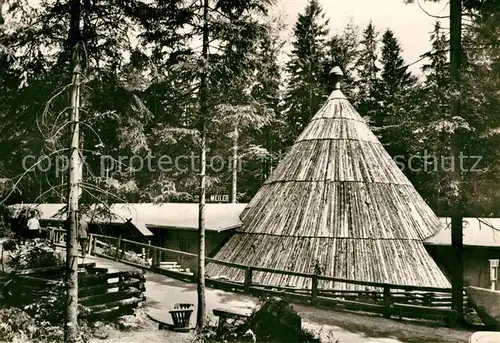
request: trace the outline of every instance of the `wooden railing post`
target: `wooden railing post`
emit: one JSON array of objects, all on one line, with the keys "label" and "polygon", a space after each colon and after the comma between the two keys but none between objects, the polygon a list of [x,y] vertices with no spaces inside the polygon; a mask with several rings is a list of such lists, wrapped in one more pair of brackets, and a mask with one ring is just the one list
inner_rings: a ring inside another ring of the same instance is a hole
[{"label": "wooden railing post", "polygon": [[95,238],[94,237],[91,233],[89,236],[89,240],[88,244],[89,243],[87,248],[88,250],[88,255],[92,255],[93,251],[94,243]]},{"label": "wooden railing post", "polygon": [[120,235],[117,241],[116,248],[115,256],[115,260],[117,261],[119,260],[119,256],[121,243],[121,235]]},{"label": "wooden railing post", "polygon": [[120,271],[118,280],[119,284],[118,291],[122,291],[124,289],[123,284],[124,280],[122,271],[121,273]]},{"label": "wooden railing post", "polygon": [[157,261],[156,263],[157,258],[156,253],[156,248],[155,250],[154,248],[150,250],[152,260],[151,267],[153,267],[153,268],[157,266]]},{"label": "wooden railing post", "polygon": [[384,312],[384,317],[389,318],[391,317],[391,296],[390,287],[388,286],[384,286],[383,294]]},{"label": "wooden railing post", "polygon": [[424,306],[432,306],[434,295],[433,291],[428,293],[425,293],[424,298]]},{"label": "wooden railing post", "polygon": [[121,250],[120,259],[124,259],[125,257],[126,242],[123,242],[122,240],[121,245]]},{"label": "wooden railing post", "polygon": [[318,298],[317,300],[318,294],[318,276],[315,274],[313,274],[312,278],[311,297],[311,302],[313,306],[316,306],[318,303]]},{"label": "wooden railing post", "polygon": [[152,246],[151,250],[152,262],[152,267],[154,267],[156,268],[160,266],[159,253],[158,249],[155,248],[155,246]]},{"label": "wooden railing post", "polygon": [[158,249],[156,249],[156,256],[157,254],[156,263],[156,267],[160,267],[161,266],[162,256],[162,251]]},{"label": "wooden railing post", "polygon": [[148,248],[146,250],[146,262],[150,257],[151,259],[151,247],[150,249],[151,244],[151,240],[148,240]]},{"label": "wooden railing post", "polygon": [[253,269],[249,266],[248,265],[245,271],[244,290],[244,291],[246,294],[250,294],[250,290],[252,285],[253,271]]}]

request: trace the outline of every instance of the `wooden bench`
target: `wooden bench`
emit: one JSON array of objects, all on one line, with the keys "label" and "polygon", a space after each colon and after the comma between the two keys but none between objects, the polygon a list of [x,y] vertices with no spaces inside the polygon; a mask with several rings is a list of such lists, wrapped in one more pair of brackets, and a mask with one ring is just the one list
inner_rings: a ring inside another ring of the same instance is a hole
[{"label": "wooden bench", "polygon": [[403,317],[412,317],[421,318],[425,319],[431,317],[438,318],[444,320],[448,326],[452,326],[456,322],[457,318],[457,313],[455,310],[448,308],[436,308],[418,305],[405,304],[401,303],[394,303],[393,309],[400,319]]},{"label": "wooden bench", "polygon": [[227,310],[221,309],[213,309],[213,312],[214,316],[219,317],[218,328],[219,331],[223,329],[226,324],[228,319],[243,320],[249,317],[250,317],[250,315],[233,312]]},{"label": "wooden bench", "polygon": [[152,320],[154,322],[158,324],[158,330],[166,330],[184,332],[188,332],[194,329],[194,327],[187,328],[177,329],[175,327],[171,322],[171,318],[167,318],[167,316],[166,315],[162,315],[147,313],[148,318]]}]

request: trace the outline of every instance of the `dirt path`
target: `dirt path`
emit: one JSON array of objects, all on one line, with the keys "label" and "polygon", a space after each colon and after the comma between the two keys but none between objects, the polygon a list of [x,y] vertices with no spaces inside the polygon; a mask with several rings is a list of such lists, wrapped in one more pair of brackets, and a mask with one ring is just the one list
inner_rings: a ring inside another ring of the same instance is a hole
[{"label": "dirt path", "polygon": [[189,333],[180,333],[164,330],[158,330],[158,324],[148,319],[146,315],[143,312],[138,318],[139,328],[128,331],[120,331],[109,326],[102,328],[100,337],[108,336],[105,338],[92,338],[89,343],[127,343],[134,342],[155,343],[163,343],[167,342],[184,343],[192,343],[195,334]]},{"label": "dirt path", "polygon": [[[447,328],[436,326],[435,327],[414,323],[404,322],[393,319],[386,319],[379,316],[367,314],[361,315],[357,313],[342,311],[333,311],[306,306],[296,305],[296,309],[302,317],[304,321],[309,322],[311,326],[316,326],[325,328],[332,327],[340,327],[352,334],[356,334],[360,335],[360,339],[367,339],[366,342],[381,342],[430,343],[452,343],[467,342],[474,331]],[[338,336],[340,343],[351,342],[365,342],[364,340],[356,341],[347,336],[343,341],[341,332]]]},{"label": "dirt path", "polygon": [[105,339],[92,339],[89,343],[132,343],[136,342],[153,343],[164,343],[168,342],[177,343],[187,343],[191,342],[192,338],[192,334],[182,334],[169,331],[161,330],[156,330],[144,330],[129,332],[115,332],[109,337]]},{"label": "dirt path", "polygon": [[[294,305],[302,319],[304,327],[320,333],[323,338],[333,342],[337,340],[342,343],[467,343],[473,331],[426,326],[394,320],[386,319],[379,316],[363,315],[357,313],[326,310],[308,306]],[[172,323],[168,311],[172,308],[174,303],[183,302],[196,303],[196,285],[172,279],[162,275],[151,273],[146,273],[146,293],[148,309],[148,313],[154,317]],[[211,320],[216,321],[211,312],[215,307],[243,313],[250,313],[257,303],[259,299],[241,294],[227,292],[215,289],[207,288],[206,293],[208,314]],[[164,342],[179,342],[187,335],[153,330],[149,332],[137,332],[123,337],[123,341],[118,338],[114,340],[94,341],[112,343],[140,341],[149,343]],[[137,270],[136,268],[106,259],[91,257],[87,257],[85,262],[96,262],[99,266],[107,268],[111,271],[126,270]],[[192,314],[192,326],[197,313]]]}]

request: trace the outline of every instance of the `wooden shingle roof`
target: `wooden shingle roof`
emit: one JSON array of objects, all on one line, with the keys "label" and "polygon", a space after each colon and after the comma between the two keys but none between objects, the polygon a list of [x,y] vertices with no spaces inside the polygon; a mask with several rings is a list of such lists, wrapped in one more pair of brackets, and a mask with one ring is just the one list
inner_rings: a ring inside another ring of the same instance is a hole
[{"label": "wooden shingle roof", "polygon": [[[323,275],[362,281],[433,287],[450,287],[449,281],[425,249],[423,241],[440,229],[439,220],[398,167],[362,118],[339,89],[335,89],[295,142],[291,149],[249,204],[242,215],[243,224],[214,258],[235,263],[311,274],[318,260]],[[310,287],[310,279],[258,272],[253,275],[253,282],[278,286],[292,285],[301,288]],[[208,276],[222,276],[243,283],[244,271],[212,263],[207,266]],[[364,287],[341,283],[321,285],[337,289],[355,289]]]}]

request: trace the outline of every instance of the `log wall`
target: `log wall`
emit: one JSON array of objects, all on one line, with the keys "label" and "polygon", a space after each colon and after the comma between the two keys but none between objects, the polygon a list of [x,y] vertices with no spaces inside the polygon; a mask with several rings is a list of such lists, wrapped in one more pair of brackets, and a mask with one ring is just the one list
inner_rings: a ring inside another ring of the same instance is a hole
[{"label": "log wall", "polygon": [[[121,315],[130,314],[145,301],[145,278],[142,273],[134,272],[121,272],[109,273],[107,269],[95,267],[95,263],[79,265],[79,299],[80,309],[79,316],[91,319],[114,319]],[[61,278],[65,269],[58,267],[36,269],[16,271],[3,277],[10,280],[4,284],[3,290],[4,300],[12,306],[21,307],[31,304],[41,297],[50,294],[49,292],[60,287],[56,294],[64,291],[64,282]]]}]

